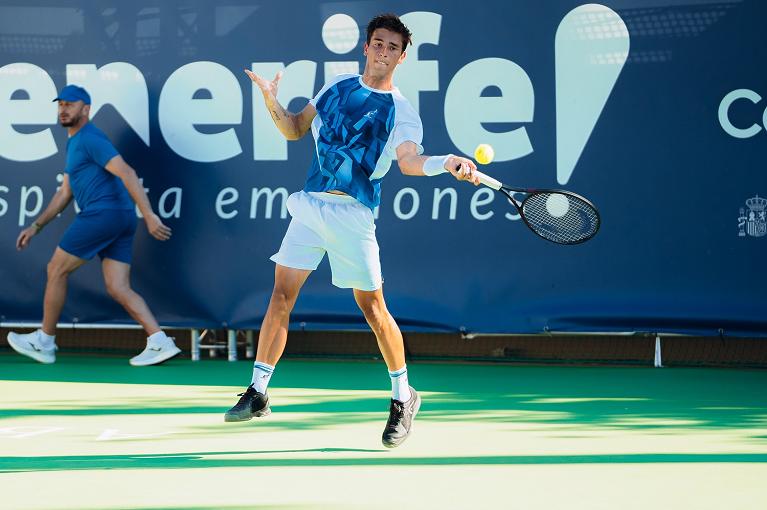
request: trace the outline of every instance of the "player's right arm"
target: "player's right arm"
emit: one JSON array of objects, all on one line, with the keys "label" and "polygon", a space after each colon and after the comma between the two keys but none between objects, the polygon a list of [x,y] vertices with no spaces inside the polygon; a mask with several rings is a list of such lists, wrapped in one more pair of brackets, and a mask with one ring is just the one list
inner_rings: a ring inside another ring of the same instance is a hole
[{"label": "player's right arm", "polygon": [[71,201],[73,196],[69,181],[69,177],[66,171],[63,175],[63,181],[61,185],[42,214],[28,227],[20,232],[16,242],[16,246],[18,250],[22,250],[28,246],[31,238],[40,232],[46,224],[53,220],[56,216],[68,206]]},{"label": "player's right arm", "polygon": [[[442,156],[427,156],[418,154],[418,145],[411,141],[406,141],[398,146],[396,150],[398,165],[403,175],[420,176],[430,176],[450,172],[457,180],[468,181],[476,185],[480,184],[479,178],[476,174],[476,164],[470,159],[454,155]],[[437,162],[437,168],[433,168]]]},{"label": "player's right arm", "polygon": [[266,106],[270,113],[276,126],[286,139],[291,140],[297,140],[303,137],[308,131],[317,112],[313,105],[309,103],[300,113],[295,114],[288,111],[278,102],[277,97],[278,85],[283,73],[282,71],[278,72],[273,81],[269,81],[251,71],[246,69],[246,73],[262,92]]}]

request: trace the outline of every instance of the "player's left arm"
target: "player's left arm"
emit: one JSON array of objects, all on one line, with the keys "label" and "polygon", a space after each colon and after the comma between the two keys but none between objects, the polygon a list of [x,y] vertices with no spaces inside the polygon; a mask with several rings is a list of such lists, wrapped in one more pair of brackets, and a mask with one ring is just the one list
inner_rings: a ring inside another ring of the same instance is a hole
[{"label": "player's left arm", "polygon": [[289,111],[281,105],[277,99],[277,93],[280,81],[284,73],[280,70],[272,81],[267,80],[251,71],[246,69],[245,72],[253,82],[262,92],[266,106],[272,116],[275,125],[287,140],[298,140],[304,136],[309,130],[313,120],[317,113],[315,107],[310,103],[305,106],[302,111],[296,114]]},{"label": "player's left arm", "polygon": [[121,179],[131,197],[138,207],[146,223],[148,231],[151,235],[159,240],[166,240],[170,238],[171,234],[171,229],[162,222],[158,215],[154,213],[143,186],[133,168],[125,162],[122,156],[118,155],[109,160],[105,167],[108,171]]},{"label": "player's left arm", "polygon": [[477,169],[475,163],[470,159],[450,154],[445,156],[428,156],[418,154],[418,145],[410,140],[400,144],[396,150],[398,164],[402,173],[406,175],[417,176],[432,176],[441,173],[450,172],[457,180],[468,181],[479,186],[479,178],[475,173]]}]

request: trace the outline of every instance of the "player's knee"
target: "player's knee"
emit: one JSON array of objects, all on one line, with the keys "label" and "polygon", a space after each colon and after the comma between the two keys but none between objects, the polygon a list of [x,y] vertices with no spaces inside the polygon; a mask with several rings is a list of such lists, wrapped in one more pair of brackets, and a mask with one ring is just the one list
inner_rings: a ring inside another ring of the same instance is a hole
[{"label": "player's knee", "polygon": [[370,326],[375,330],[383,328],[387,321],[388,317],[388,312],[382,301],[373,299],[374,300],[366,300],[358,302],[358,304],[366,319]]},{"label": "player's knee", "polygon": [[289,314],[295,302],[295,296],[291,293],[279,287],[275,287],[272,294],[269,308],[270,312],[278,314]]},{"label": "player's knee", "polygon": [[60,264],[55,261],[56,260],[51,260],[47,265],[47,274],[48,280],[53,280],[67,277],[71,271],[67,269]]},{"label": "player's knee", "polygon": [[130,287],[123,284],[114,283],[110,282],[106,282],[106,288],[107,292],[113,299],[119,303],[126,301],[128,296],[130,292]]}]

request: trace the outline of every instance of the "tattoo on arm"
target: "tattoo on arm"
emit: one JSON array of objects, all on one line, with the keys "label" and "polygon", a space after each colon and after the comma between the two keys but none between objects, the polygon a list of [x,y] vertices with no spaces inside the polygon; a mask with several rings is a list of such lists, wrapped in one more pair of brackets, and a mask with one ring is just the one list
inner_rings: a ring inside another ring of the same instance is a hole
[{"label": "tattoo on arm", "polygon": [[295,114],[292,114],[288,111],[272,97],[268,97],[266,101],[267,108],[277,128],[287,137],[291,138],[296,133],[295,118]]}]

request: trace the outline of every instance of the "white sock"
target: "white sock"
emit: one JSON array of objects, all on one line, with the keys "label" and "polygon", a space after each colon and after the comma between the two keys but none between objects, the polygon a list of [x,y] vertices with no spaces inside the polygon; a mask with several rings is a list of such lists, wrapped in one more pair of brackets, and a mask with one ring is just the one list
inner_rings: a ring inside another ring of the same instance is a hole
[{"label": "white sock", "polygon": [[51,347],[55,342],[55,335],[49,335],[45,333],[42,329],[38,329],[38,337],[40,340],[43,347]]},{"label": "white sock", "polygon": [[402,402],[406,402],[410,400],[411,396],[410,388],[408,382],[407,367],[405,364],[403,367],[395,371],[390,371],[389,373],[392,384],[392,399]]},{"label": "white sock", "polygon": [[265,394],[271,377],[275,368],[274,366],[261,362],[256,361],[254,364],[252,379],[252,384],[258,393]]},{"label": "white sock", "polygon": [[164,345],[168,343],[170,339],[167,336],[164,331],[161,330],[151,335],[147,339],[147,344],[158,345]]}]

